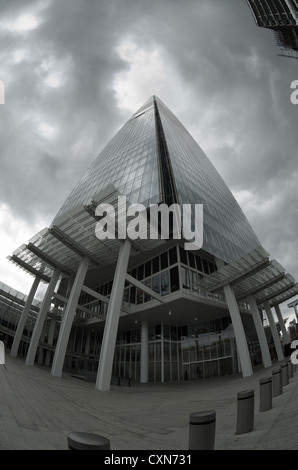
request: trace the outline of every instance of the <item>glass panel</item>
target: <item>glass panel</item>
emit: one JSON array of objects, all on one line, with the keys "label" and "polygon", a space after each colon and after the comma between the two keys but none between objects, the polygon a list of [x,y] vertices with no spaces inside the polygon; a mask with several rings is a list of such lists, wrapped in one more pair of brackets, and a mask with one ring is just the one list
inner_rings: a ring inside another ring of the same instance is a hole
[{"label": "glass panel", "polygon": [[142,304],[143,302],[143,291],[141,289],[137,289],[137,304]]},{"label": "glass panel", "polygon": [[136,296],[136,287],[134,286],[133,285],[130,289],[130,304],[134,305],[135,304]]},{"label": "glass panel", "polygon": [[171,292],[175,292],[175,291],[179,290],[180,286],[179,285],[179,273],[178,266],[174,267],[175,268],[170,269],[170,276]]},{"label": "glass panel", "polygon": [[159,274],[154,276],[153,275],[152,282],[152,290],[159,294],[160,294],[160,276]]},{"label": "glass panel", "polygon": [[169,250],[169,259],[170,265],[172,265],[176,263],[177,263],[177,251],[176,247],[174,247]]},{"label": "glass panel", "polygon": [[177,118],[157,97],[156,99],[168,149],[169,155],[179,201],[183,203],[194,204],[202,203],[204,207],[204,222],[203,249],[223,260],[229,262],[244,255],[248,252],[257,247],[260,243],[249,223],[231,192],[204,152]]},{"label": "glass panel", "polygon": [[[147,287],[151,289],[151,278],[144,280],[144,283]],[[151,296],[145,292],[144,293],[144,302],[150,301],[151,300]]]},{"label": "glass panel", "polygon": [[180,255],[180,259],[181,263],[188,265],[187,256],[186,251],[181,247],[179,247]]},{"label": "glass panel", "polygon": [[165,295],[169,294],[169,275],[168,271],[165,271],[161,273],[161,295]]},{"label": "glass panel", "polygon": [[159,256],[158,256],[154,258],[153,257],[152,264],[153,274],[158,273],[160,269],[159,264]]},{"label": "glass panel", "polygon": [[182,288],[185,289],[189,290],[190,288],[189,271],[187,268],[181,267],[182,283]]},{"label": "glass panel", "polygon": [[168,252],[163,252],[165,253],[162,253],[160,257],[161,263],[161,270],[162,270],[168,267]]},{"label": "glass panel", "polygon": [[147,262],[145,264],[145,277],[151,276],[151,260]]}]

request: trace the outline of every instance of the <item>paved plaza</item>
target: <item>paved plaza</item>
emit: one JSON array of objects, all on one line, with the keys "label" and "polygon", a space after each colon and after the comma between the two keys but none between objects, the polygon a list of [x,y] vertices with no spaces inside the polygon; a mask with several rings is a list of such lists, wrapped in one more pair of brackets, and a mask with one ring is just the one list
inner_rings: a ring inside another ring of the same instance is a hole
[{"label": "paved plaza", "polygon": [[[288,385],[283,386],[283,394],[273,398],[273,408],[264,412],[259,411],[259,380],[271,376],[271,369],[256,368],[253,377],[231,376],[203,381],[192,381],[175,383],[122,386],[113,386],[110,392],[101,392],[95,389],[94,384],[65,375],[61,378],[51,376],[50,369],[37,366],[27,366],[22,359],[10,357],[7,353],[5,366],[1,364],[0,373],[0,420],[0,450],[67,450],[67,434],[72,431],[80,431],[100,434],[111,440],[111,450],[188,450],[189,415],[194,412],[210,410],[216,410],[216,425],[215,450],[298,450],[297,394],[298,388],[298,372],[295,372]],[[237,393],[249,389],[255,390],[255,410],[253,431],[243,434],[236,434],[237,402]]]}]

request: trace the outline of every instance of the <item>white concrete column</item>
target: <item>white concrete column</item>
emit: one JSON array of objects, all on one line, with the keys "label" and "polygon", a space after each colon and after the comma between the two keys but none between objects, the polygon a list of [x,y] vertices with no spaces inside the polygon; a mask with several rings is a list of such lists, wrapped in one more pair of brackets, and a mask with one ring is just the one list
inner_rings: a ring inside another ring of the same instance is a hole
[{"label": "white concrete column", "polygon": [[289,344],[290,342],[289,336],[286,329],[282,315],[280,309],[279,305],[276,305],[274,308],[282,331],[284,344]]},{"label": "white concrete column", "polygon": [[[248,347],[246,337],[237,302],[233,291],[230,285],[223,286],[223,288],[233,326],[238,355],[240,361],[241,369],[243,377],[249,376],[253,375],[253,371]],[[216,259],[216,263],[218,268],[219,269],[224,266],[223,260]]]},{"label": "white concrete column", "polygon": [[143,321],[141,327],[141,354],[140,375],[140,383],[148,383],[149,377],[149,328],[148,323],[147,321]]},{"label": "white concrete column", "polygon": [[43,300],[41,305],[39,314],[35,323],[27,355],[26,360],[26,365],[34,365],[35,358],[38,345],[45,319],[51,304],[53,294],[60,275],[60,269],[56,268],[53,273]]},{"label": "white concrete column", "polygon": [[[55,319],[51,319],[50,321],[47,344],[52,345],[53,345],[54,333],[55,331],[56,321]],[[50,366],[51,355],[52,351],[48,350],[47,350],[46,354],[45,363],[46,366]]]},{"label": "white concrete column", "polygon": [[125,280],[130,252],[131,242],[127,239],[122,242],[119,254],[115,272],[111,294],[108,308],[106,321],[100,355],[96,384],[95,388],[101,391],[109,391],[111,378],[114,354],[119,318],[122,304]]},{"label": "white concrete column", "polygon": [[223,287],[226,300],[228,305],[229,311],[233,326],[237,348],[238,355],[240,360],[242,374],[244,378],[245,377],[253,375],[251,361],[248,347],[245,333],[237,303],[234,293],[229,284]]},{"label": "white concrete column", "polygon": [[265,368],[272,366],[272,362],[268,345],[267,340],[260,316],[260,315],[255,299],[252,295],[249,295],[247,299],[249,304],[257,334],[259,343],[261,350],[263,364]]},{"label": "white concrete column", "polygon": [[161,381],[163,384],[164,380],[164,339],[163,324],[161,324]]},{"label": "white concrete column", "polygon": [[38,287],[40,282],[40,279],[37,275],[34,280],[26,301],[23,311],[20,318],[14,338],[12,346],[10,353],[11,356],[16,357],[18,353],[18,350],[19,346],[23,333],[26,323],[28,315]]},{"label": "white concrete column", "polygon": [[274,342],[275,347],[277,355],[279,361],[283,361],[284,359],[284,355],[282,350],[281,343],[279,336],[273,316],[270,306],[268,301],[265,301],[264,304],[265,309],[269,323]]},{"label": "white concrete column", "polygon": [[69,298],[63,315],[56,347],[51,371],[51,375],[58,377],[62,377],[62,374],[66,350],[72,325],[78,303],[79,298],[81,291],[83,285],[90,261],[88,257],[81,258],[82,259],[72,286]]}]

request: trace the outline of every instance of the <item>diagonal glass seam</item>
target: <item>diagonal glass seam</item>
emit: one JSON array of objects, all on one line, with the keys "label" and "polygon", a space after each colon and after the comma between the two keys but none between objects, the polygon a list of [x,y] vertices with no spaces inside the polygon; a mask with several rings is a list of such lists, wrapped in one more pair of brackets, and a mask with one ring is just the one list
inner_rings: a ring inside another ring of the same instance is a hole
[{"label": "diagonal glass seam", "polygon": [[154,96],[155,123],[156,130],[157,150],[158,165],[160,178],[162,201],[169,206],[174,203],[178,204],[178,199],[176,187],[169,153],[158,107]]}]

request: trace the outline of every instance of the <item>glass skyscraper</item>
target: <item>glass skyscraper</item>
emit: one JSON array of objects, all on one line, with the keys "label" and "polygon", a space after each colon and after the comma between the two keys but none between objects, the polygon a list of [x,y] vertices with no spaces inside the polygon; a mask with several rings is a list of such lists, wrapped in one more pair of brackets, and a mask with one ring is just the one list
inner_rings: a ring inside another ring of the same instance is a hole
[{"label": "glass skyscraper", "polygon": [[[7,286],[0,293],[0,325],[10,337],[12,355],[25,355],[27,365],[34,365],[35,361],[50,366],[53,376],[62,376],[62,371],[95,381],[98,390],[108,390],[111,384],[126,381],[143,383],[206,378],[239,372],[239,363],[244,376],[252,375],[252,366],[261,362],[267,367],[271,364],[271,357],[283,357],[274,321],[265,331],[259,312],[265,310],[271,322],[271,307],[275,308],[280,320],[280,329],[286,334],[278,305],[298,292],[295,282],[276,261],[271,261],[230,190],[202,150],[179,120],[159,98],[153,96],[138,109],[101,152],[78,182],[49,227],[40,232],[13,253],[11,260],[34,276],[35,280],[28,297],[21,295],[23,311],[18,321],[20,306],[16,299],[13,315],[8,318],[6,312],[7,299],[12,298]],[[142,240],[116,239],[105,241],[97,239],[95,230],[97,219],[94,203],[115,201],[116,196],[125,196],[129,204],[140,203],[149,211],[151,206],[159,204],[203,205],[203,246],[196,250],[186,250],[182,239]],[[32,301],[40,279],[49,284],[44,299],[37,308]]]},{"label": "glass skyscraper", "polygon": [[148,207],[152,204],[165,203],[169,205],[175,202],[179,204],[203,204],[204,224],[203,249],[212,255],[229,262],[250,251],[260,244],[256,235],[231,192],[210,161],[196,142],[181,123],[162,101],[156,97],[152,97],[142,106],[122,128],[105,148],[85,173],[69,196],[54,220],[53,225],[58,222],[60,216],[65,216],[71,210],[82,204],[88,204],[92,197],[110,185],[116,188],[120,195],[126,196],[129,203],[140,203]]}]

